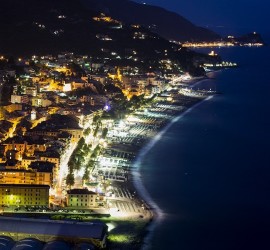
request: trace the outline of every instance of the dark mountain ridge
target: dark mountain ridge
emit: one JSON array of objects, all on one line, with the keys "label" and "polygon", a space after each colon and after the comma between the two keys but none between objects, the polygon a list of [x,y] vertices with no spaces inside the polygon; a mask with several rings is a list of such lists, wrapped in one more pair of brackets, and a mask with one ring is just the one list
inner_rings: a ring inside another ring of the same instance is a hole
[{"label": "dark mountain ridge", "polygon": [[191,51],[167,40],[143,26],[126,23],[105,15],[96,10],[94,5],[90,8],[86,8],[84,4],[79,0],[16,0],[2,1],[1,0],[0,17],[0,55],[25,56],[50,54],[55,55],[62,52],[74,52],[75,54],[86,55],[90,57],[96,62],[100,62],[114,67],[139,68],[146,72],[150,69],[159,69],[169,61],[174,65],[179,65],[169,71],[179,72],[180,68],[194,74],[204,74],[203,70],[199,65],[203,62],[214,59],[208,56]]},{"label": "dark mountain ridge", "polygon": [[143,25],[148,28],[152,31],[157,33],[163,37],[169,40],[184,41],[210,41],[215,40],[220,38],[220,36],[214,32],[204,28],[196,26],[186,19],[178,14],[164,9],[160,7],[142,4],[138,3],[128,0],[81,0],[85,6],[86,6],[90,9],[92,9],[103,12],[112,16],[126,23],[132,23],[139,24]]}]

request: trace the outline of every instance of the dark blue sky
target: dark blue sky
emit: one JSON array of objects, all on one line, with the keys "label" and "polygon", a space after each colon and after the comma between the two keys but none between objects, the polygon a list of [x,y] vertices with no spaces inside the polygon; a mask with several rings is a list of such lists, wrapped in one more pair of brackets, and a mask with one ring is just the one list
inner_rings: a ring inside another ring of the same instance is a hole
[{"label": "dark blue sky", "polygon": [[270,7],[270,0],[137,0],[137,2],[144,2],[148,4],[160,6],[180,14],[199,26],[208,27],[220,33],[227,34],[242,34],[246,32],[256,31],[264,34],[265,35],[270,34],[270,17],[269,13]]}]

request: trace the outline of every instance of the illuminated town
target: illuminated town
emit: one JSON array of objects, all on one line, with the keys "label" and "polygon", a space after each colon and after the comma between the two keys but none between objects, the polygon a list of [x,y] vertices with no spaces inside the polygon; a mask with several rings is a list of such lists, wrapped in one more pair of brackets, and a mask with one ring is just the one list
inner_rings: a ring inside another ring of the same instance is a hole
[{"label": "illuminated town", "polygon": [[203,42],[186,42],[182,43],[183,48],[184,47],[191,48],[212,48],[219,47],[217,48],[228,47],[242,46],[247,47],[259,47],[264,46],[264,42],[259,38],[258,39],[259,35],[255,32],[254,32],[242,37],[237,37],[230,35],[226,37],[226,38],[219,41]]},{"label": "illuminated town", "polygon": [[[103,64],[92,65],[89,57],[76,55],[72,53],[63,53],[56,56],[32,56],[32,58],[17,58],[15,64],[24,70],[20,75],[11,69],[1,71],[1,82],[3,103],[8,103],[1,106],[1,140],[0,197],[1,211],[2,215],[15,214],[34,215],[38,218],[45,214],[55,219],[66,218],[77,218],[84,221],[99,215],[126,220],[138,219],[145,223],[149,222],[153,215],[147,204],[138,198],[136,191],[129,184],[132,180],[132,165],[139,149],[175,116],[203,98],[216,93],[208,92],[197,92],[189,87],[190,83],[202,77],[194,78],[185,72],[168,76],[154,73],[140,74],[140,69],[135,69],[133,74],[127,74],[123,69],[117,68],[114,73],[100,73],[99,67],[103,67]],[[107,233],[102,233],[98,241],[90,240],[96,247],[106,247]],[[8,58],[1,56],[2,63],[8,64]],[[169,68],[171,63],[167,59],[166,64]],[[102,232],[106,232],[106,224]]]},{"label": "illuminated town", "polygon": [[[210,78],[208,74],[217,70],[238,67],[237,63],[223,60],[214,49],[218,47],[245,46],[264,46],[259,40],[251,42],[247,39],[240,42],[232,36],[210,42],[188,42],[170,41],[150,31],[141,24],[126,24],[100,11],[87,20],[94,31],[87,48],[88,53],[73,52],[70,47],[47,53],[39,52],[27,57],[23,51],[14,55],[1,50],[0,61],[0,239],[0,249],[13,250],[31,248],[37,250],[68,249],[72,250],[95,249],[120,249],[121,244],[133,244],[139,248],[143,240],[143,234],[148,226],[158,215],[147,202],[136,187],[139,171],[135,164],[138,156],[149,142],[159,138],[159,132],[177,117],[196,104],[219,93],[214,90],[193,88],[199,81]],[[47,33],[62,45],[68,44],[68,39],[62,38],[70,31],[60,26],[65,22],[76,30],[76,24],[82,22],[80,18],[64,14],[50,9],[50,13],[61,25],[52,28],[43,20],[31,22],[31,29],[43,39]],[[190,49],[208,47],[210,51],[204,54]],[[76,42],[83,40],[71,34]]]},{"label": "illuminated town", "polygon": [[230,42],[226,42],[222,41],[220,42],[187,42],[182,44],[183,47],[192,48],[204,48],[211,47],[209,48],[216,47],[220,47],[218,48],[225,47],[243,46],[254,47],[259,47],[265,45],[262,43],[257,42],[255,43],[247,43],[239,44],[241,45],[234,43]]}]

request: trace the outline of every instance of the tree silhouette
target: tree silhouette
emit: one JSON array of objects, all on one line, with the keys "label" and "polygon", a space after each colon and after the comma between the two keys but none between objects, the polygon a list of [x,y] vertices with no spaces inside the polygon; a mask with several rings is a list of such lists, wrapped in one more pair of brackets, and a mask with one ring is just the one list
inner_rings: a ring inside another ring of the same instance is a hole
[{"label": "tree silhouette", "polygon": [[75,184],[75,180],[74,173],[72,172],[70,173],[66,176],[66,184],[69,188],[70,190],[72,185],[73,186]]}]

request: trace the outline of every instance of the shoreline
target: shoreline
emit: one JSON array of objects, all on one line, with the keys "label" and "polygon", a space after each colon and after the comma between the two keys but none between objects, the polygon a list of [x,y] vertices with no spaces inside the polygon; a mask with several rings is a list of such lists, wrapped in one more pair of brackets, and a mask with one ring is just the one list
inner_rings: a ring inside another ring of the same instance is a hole
[{"label": "shoreline", "polygon": [[[125,129],[119,125],[115,125],[108,135],[108,145],[100,155],[100,164],[97,166],[96,173],[103,172],[103,179],[110,182],[112,196],[107,196],[107,207],[94,209],[91,213],[83,214],[77,216],[76,220],[87,221],[93,221],[98,219],[107,224],[109,233],[108,236],[108,249],[113,250],[127,249],[130,250],[146,250],[149,246],[154,232],[158,224],[162,222],[166,215],[153,199],[144,185],[141,173],[142,163],[145,157],[149,152],[159,141],[172,125],[203,102],[212,98],[214,96],[209,94],[204,97],[185,96],[179,93],[180,85],[175,85],[176,89],[172,88],[165,93],[157,97],[152,101],[129,114],[122,122],[126,123]],[[205,80],[212,80],[207,77],[202,77],[197,79],[192,79],[186,86],[191,87]],[[120,181],[116,179],[112,180],[110,174],[115,171],[115,176],[123,178]],[[61,215],[65,219],[75,219],[69,213]],[[29,214],[25,217],[41,217],[45,214],[39,214],[33,215]],[[113,161],[108,162],[106,161],[102,162],[102,157],[107,157]],[[48,219],[59,219],[47,214]],[[107,151],[115,152],[110,156]]]},{"label": "shoreline", "polygon": [[139,195],[148,206],[150,205],[150,210],[152,211],[152,215],[151,220],[145,229],[146,235],[143,240],[143,244],[141,249],[144,250],[148,249],[149,244],[148,243],[151,238],[153,232],[157,225],[159,223],[163,220],[166,215],[164,212],[152,198],[143,183],[140,170],[141,170],[141,164],[145,157],[148,153],[158,142],[163,136],[171,127],[174,123],[179,121],[183,117],[204,102],[209,100],[213,98],[213,95],[203,99],[186,109],[184,112],[180,113],[167,124],[162,130],[158,132],[154,138],[150,140],[147,144],[140,149],[136,160],[132,165],[136,167],[132,171],[132,182]]},{"label": "shoreline", "polygon": [[[131,163],[131,167],[128,174],[129,178],[128,178],[127,182],[123,183],[124,186],[129,186],[134,193],[136,192],[136,197],[134,197],[137,201],[145,206],[145,210],[142,217],[138,218],[134,217],[133,220],[138,221],[144,221],[145,224],[141,232],[137,232],[136,238],[138,246],[133,249],[141,249],[143,250],[148,249],[150,241],[156,227],[164,218],[166,216],[160,207],[155,202],[150,195],[147,189],[145,187],[141,175],[142,162],[151,149],[155,146],[162,137],[174,123],[180,120],[180,119],[199,105],[205,101],[209,100],[215,95],[209,95],[204,98],[197,98],[181,96],[176,98],[175,107],[183,107],[182,109],[176,110],[170,118],[164,118],[161,126],[154,130],[154,135],[151,137],[147,137],[145,141],[139,147],[135,152],[135,158]],[[193,79],[187,85],[191,87],[203,81],[212,79],[207,77],[197,79]],[[118,248],[111,248],[113,249],[128,249],[124,247],[122,248],[118,246]],[[155,106],[152,103],[150,106],[151,107]],[[182,101],[182,106],[181,104],[180,100]]]}]

